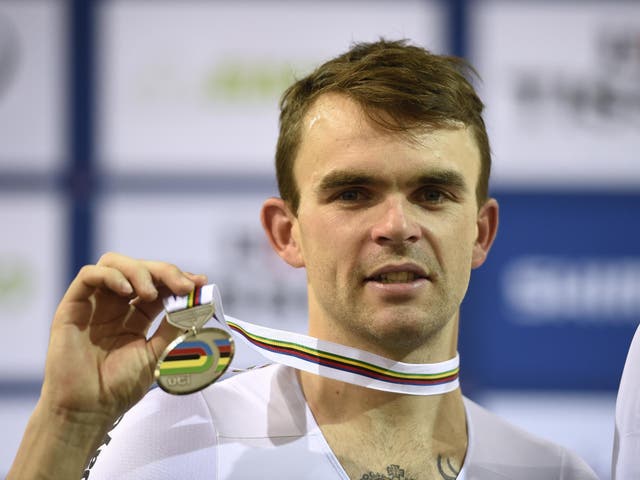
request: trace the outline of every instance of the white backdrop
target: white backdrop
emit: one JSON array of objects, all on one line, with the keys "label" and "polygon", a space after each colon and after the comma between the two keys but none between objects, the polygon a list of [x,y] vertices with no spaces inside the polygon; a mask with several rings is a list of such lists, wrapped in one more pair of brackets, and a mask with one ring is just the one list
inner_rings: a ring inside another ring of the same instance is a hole
[{"label": "white backdrop", "polygon": [[66,113],[65,63],[66,59],[64,0],[3,0],[0,4],[0,164],[2,168],[27,169],[50,173],[55,167],[59,167],[64,159],[64,132]]},{"label": "white backdrop", "polygon": [[503,188],[549,188],[610,190],[614,188],[640,189],[640,50],[637,39],[640,34],[640,4],[636,2],[512,2],[501,0],[483,0],[471,3],[472,8],[469,57],[481,75],[480,93],[487,106],[486,120],[493,148],[495,165],[494,185]]},{"label": "white backdrop", "polygon": [[362,2],[356,1],[294,2],[279,0],[256,2],[209,2],[205,1],[157,2],[112,1],[103,2],[100,26],[101,33],[100,78],[99,154],[102,167],[110,172],[170,172],[191,173],[238,171],[270,173],[277,134],[278,98],[294,77],[305,73],[320,62],[348,49],[353,41],[370,41],[382,36],[411,39],[436,51],[442,51],[444,46],[444,16],[437,2],[415,0]]},{"label": "white backdrop", "polygon": [[64,233],[66,221],[65,205],[59,197],[53,194],[0,194],[0,225],[4,225],[0,246],[0,323],[2,330],[0,337],[0,348],[3,360],[0,364],[0,380],[32,380],[37,381],[41,378],[49,333],[49,326],[52,314],[59,299],[64,285],[67,262]]}]

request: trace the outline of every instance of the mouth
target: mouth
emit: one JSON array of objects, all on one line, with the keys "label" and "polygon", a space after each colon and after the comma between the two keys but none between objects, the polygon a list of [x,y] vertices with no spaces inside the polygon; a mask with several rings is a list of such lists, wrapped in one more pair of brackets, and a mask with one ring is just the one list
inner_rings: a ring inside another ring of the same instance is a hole
[{"label": "mouth", "polygon": [[400,265],[396,266],[387,266],[377,270],[371,275],[366,278],[365,281],[370,282],[374,282],[382,284],[401,284],[412,283],[421,280],[429,280],[429,278],[425,271],[416,265]]},{"label": "mouth", "polygon": [[369,280],[384,284],[403,283],[409,283],[414,281],[420,278],[425,278],[419,276],[412,272],[395,272],[377,275],[369,279]]}]

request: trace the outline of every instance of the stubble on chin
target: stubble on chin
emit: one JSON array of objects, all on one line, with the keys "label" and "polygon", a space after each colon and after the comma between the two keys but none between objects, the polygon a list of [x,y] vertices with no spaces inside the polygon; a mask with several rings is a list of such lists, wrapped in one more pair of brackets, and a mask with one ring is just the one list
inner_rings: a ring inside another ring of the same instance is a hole
[{"label": "stubble on chin", "polygon": [[334,324],[331,328],[335,341],[378,353],[391,358],[403,358],[418,350],[441,343],[450,323],[456,319],[458,310],[453,299],[440,297],[422,306],[416,305],[389,304],[378,306],[371,305],[361,300],[344,298],[339,294],[325,305],[324,309]]}]

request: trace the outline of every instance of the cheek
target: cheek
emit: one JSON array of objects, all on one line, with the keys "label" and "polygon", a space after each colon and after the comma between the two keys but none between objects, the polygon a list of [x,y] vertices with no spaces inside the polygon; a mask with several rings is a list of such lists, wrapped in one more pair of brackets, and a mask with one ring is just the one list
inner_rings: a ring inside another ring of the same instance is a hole
[{"label": "cheek", "polygon": [[309,279],[339,282],[342,277],[348,276],[356,270],[358,260],[362,253],[359,246],[358,229],[336,216],[324,216],[321,222],[319,216],[314,221],[305,223],[301,230],[301,245]]},{"label": "cheek", "polygon": [[460,272],[461,274],[470,269],[473,250],[477,236],[477,227],[475,221],[475,216],[468,215],[460,218],[455,222],[446,224],[445,231],[440,237],[440,247],[444,253],[445,261],[449,264],[449,268]]},{"label": "cheek", "polygon": [[356,236],[358,229],[353,222],[341,215],[328,211],[324,211],[320,209],[312,212],[307,212],[304,219],[300,222],[303,229],[303,241],[307,243],[309,247],[314,249],[318,253],[322,253],[322,250],[338,248],[350,242]]},{"label": "cheek", "polygon": [[331,234],[331,228],[316,218],[316,221],[301,222],[300,229],[300,248],[305,260],[306,267],[310,274],[314,271],[327,266],[330,261],[330,257],[329,253],[335,250],[335,236]]}]

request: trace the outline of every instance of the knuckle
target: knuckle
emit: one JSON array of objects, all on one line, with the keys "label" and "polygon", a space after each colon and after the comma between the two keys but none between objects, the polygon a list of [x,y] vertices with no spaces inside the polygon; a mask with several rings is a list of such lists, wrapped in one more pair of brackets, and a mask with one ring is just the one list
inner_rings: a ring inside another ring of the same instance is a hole
[{"label": "knuckle", "polygon": [[95,266],[93,265],[85,265],[80,268],[80,269],[78,273],[78,276],[85,277],[89,275],[95,271]]},{"label": "knuckle", "polygon": [[155,272],[156,274],[165,276],[166,275],[182,275],[182,270],[176,265],[172,263],[159,261],[147,261],[146,264],[150,270]]},{"label": "knuckle", "polygon": [[182,275],[182,271],[177,265],[170,263],[168,263],[167,266],[168,270],[172,273],[175,274]]},{"label": "knuckle", "polygon": [[98,261],[98,265],[112,263],[117,255],[116,253],[109,251],[110,252],[103,253]]}]

